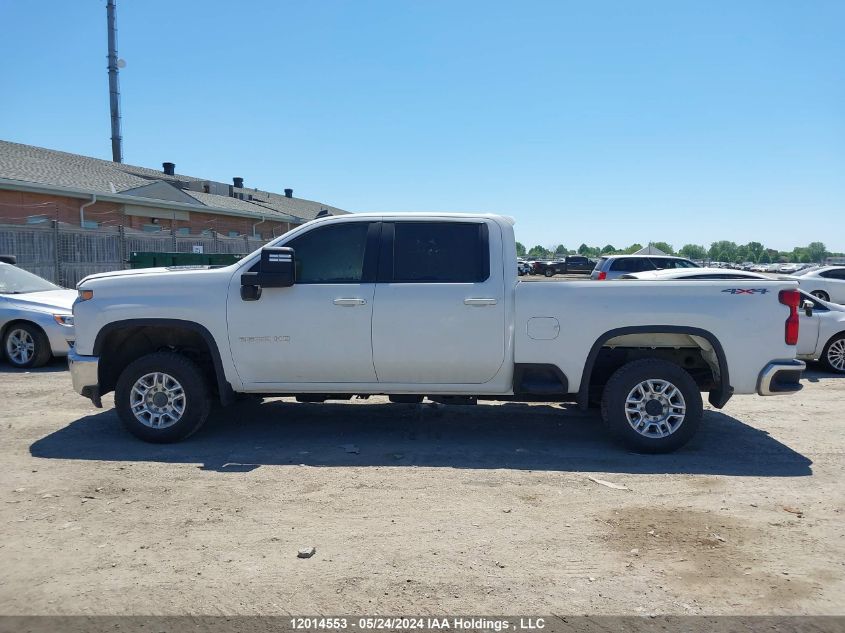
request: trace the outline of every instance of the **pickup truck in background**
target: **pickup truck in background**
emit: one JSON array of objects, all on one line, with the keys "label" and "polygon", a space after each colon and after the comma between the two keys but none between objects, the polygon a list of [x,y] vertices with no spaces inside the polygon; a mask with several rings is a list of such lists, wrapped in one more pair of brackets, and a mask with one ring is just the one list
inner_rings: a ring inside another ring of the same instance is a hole
[{"label": "pickup truck in background", "polygon": [[772,395],[798,392],[804,363],[796,359],[799,297],[795,281],[767,280],[569,282],[565,283],[519,282],[512,219],[493,215],[384,213],[321,218],[298,227],[233,265],[215,269],[143,269],[91,275],[80,282],[73,310],[77,342],[68,359],[75,389],[101,407],[101,396],[114,390],[117,413],[130,432],[149,442],[171,442],[187,437],[204,423],[214,400],[229,405],[241,394],[296,397],[308,403],[385,393],[395,402],[420,402],[424,396],[442,403],[473,404],[480,400],[578,402],[584,407],[598,404],[608,429],[634,451],[667,452],[686,444],[702,422],[702,391],[714,407],[723,407],[734,393]]},{"label": "pickup truck in background", "polygon": [[537,261],[533,263],[533,269],[531,274],[549,277],[560,274],[579,274],[590,275],[595,267],[596,262],[584,256],[566,256],[565,258],[553,261]]}]

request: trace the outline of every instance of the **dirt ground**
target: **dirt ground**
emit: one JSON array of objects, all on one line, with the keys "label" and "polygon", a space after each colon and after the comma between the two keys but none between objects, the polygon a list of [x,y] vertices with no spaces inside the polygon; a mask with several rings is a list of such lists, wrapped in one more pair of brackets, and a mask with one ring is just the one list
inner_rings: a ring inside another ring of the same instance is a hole
[{"label": "dirt ground", "polygon": [[[534,614],[845,614],[845,458],[845,379],[810,371],[803,393],[786,398],[735,397],[722,412],[707,410],[702,430],[689,446],[674,455],[642,456],[628,453],[608,441],[595,414],[560,405],[483,404],[473,407],[387,404],[383,398],[317,406],[278,398],[219,410],[199,433],[182,444],[158,446],[141,443],[122,430],[108,397],[102,411],[72,392],[67,371],[61,363],[27,374],[0,366],[0,614]],[[297,559],[297,550],[314,546],[315,556]],[[628,487],[622,491],[594,482],[591,477]]]}]

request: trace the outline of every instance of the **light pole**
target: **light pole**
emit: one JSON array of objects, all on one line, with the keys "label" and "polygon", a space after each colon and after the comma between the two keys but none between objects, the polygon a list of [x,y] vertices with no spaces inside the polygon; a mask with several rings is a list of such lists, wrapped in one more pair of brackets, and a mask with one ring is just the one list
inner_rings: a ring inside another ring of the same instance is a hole
[{"label": "light pole", "polygon": [[107,0],[108,48],[108,65],[111,123],[111,138],[113,161],[117,163],[123,163],[122,146],[119,85],[118,76],[119,70],[116,43],[117,35],[115,21],[115,0]]}]

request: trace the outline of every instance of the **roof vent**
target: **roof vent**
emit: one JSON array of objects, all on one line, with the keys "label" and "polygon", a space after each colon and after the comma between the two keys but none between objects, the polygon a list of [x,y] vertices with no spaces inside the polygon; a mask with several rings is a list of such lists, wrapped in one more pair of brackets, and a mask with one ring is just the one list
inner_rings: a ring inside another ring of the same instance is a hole
[{"label": "roof vent", "polygon": [[243,188],[244,183],[244,179],[241,177],[233,177],[233,183],[235,188]]},{"label": "roof vent", "polygon": [[169,175],[175,175],[175,164],[171,162],[163,162],[162,165],[164,174]]},{"label": "roof vent", "polygon": [[330,212],[326,209],[321,209],[319,213],[317,214],[316,218],[325,217],[331,215]]},{"label": "roof vent", "polygon": [[289,188],[285,188],[284,191],[285,197],[290,198],[294,197],[293,196],[293,189]]}]

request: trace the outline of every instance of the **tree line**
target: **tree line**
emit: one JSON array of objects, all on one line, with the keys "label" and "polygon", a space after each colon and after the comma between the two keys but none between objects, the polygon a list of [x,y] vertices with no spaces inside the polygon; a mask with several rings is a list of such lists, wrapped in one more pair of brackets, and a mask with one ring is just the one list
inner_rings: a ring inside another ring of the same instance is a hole
[{"label": "tree line", "polygon": [[[806,246],[795,247],[789,252],[765,247],[761,242],[750,242],[746,244],[737,244],[732,241],[723,240],[712,243],[709,248],[703,245],[686,244],[676,251],[672,245],[666,242],[650,242],[650,245],[668,254],[680,256],[695,260],[704,260],[734,263],[779,263],[783,262],[804,263],[822,263],[827,257],[844,255],[840,253],[829,252],[823,242],[812,242]],[[527,250],[522,243],[516,242],[517,256],[538,259],[551,259],[576,254],[594,258],[606,255],[631,254],[643,248],[642,244],[636,243],[620,249],[608,244],[603,247],[587,245],[583,243],[574,251],[561,244],[549,247],[536,245]]]}]

